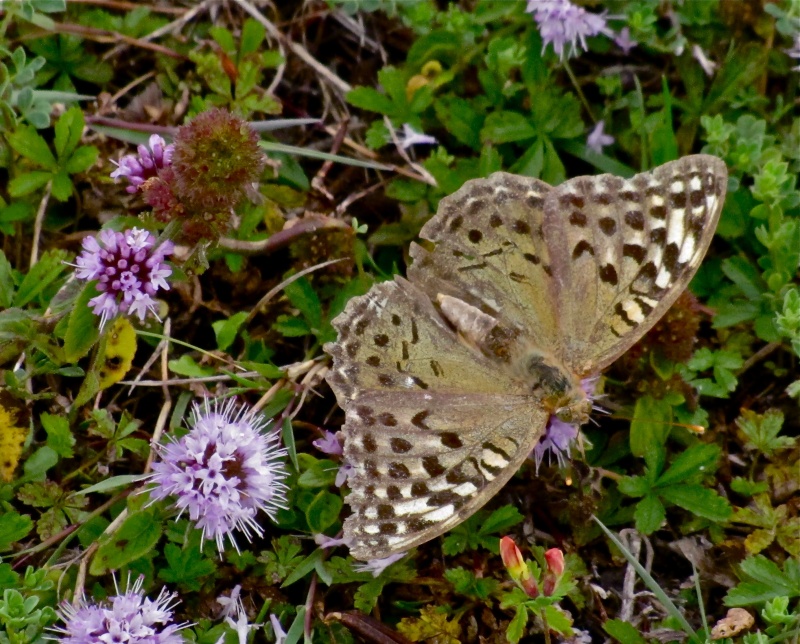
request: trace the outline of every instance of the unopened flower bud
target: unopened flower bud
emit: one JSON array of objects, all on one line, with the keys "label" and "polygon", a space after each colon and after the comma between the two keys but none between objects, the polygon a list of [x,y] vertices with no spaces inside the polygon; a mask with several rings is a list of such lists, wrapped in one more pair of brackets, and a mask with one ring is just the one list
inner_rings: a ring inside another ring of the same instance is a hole
[{"label": "unopened flower bud", "polygon": [[526,562],[523,558],[521,553],[514,540],[507,536],[500,539],[500,553],[504,564],[512,578],[522,589],[525,593],[534,598],[539,595],[538,587],[536,581],[532,576]]},{"label": "unopened flower bud", "polygon": [[545,552],[544,556],[546,561],[547,567],[543,582],[543,593],[546,597],[552,595],[559,580],[563,574],[565,569],[565,563],[563,553],[559,548],[552,548]]}]

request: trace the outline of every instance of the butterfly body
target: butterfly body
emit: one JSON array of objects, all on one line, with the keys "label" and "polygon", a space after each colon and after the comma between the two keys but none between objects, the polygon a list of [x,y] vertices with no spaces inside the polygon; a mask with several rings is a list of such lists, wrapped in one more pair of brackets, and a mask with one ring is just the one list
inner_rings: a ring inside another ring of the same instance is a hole
[{"label": "butterfly body", "polygon": [[352,467],[347,500],[353,511],[343,526],[353,557],[370,560],[408,549],[453,528],[488,501],[514,474],[543,435],[551,414],[576,425],[587,421],[592,404],[581,386],[581,379],[597,374],[623,353],[659,320],[690,280],[710,243],[722,206],[727,177],[724,163],[713,157],[696,154],[627,179],[612,176],[578,177],[554,188],[537,179],[500,173],[470,182],[440,202],[439,210],[419,233],[426,245],[412,244],[408,276],[376,285],[364,296],[353,298],[333,323],[340,337],[324,349],[334,357],[328,380],[345,412],[344,457]]}]

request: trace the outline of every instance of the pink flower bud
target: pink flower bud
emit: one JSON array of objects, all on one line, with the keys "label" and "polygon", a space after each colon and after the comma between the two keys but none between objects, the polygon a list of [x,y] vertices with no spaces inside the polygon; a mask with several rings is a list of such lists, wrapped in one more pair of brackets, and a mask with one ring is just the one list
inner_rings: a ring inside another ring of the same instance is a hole
[{"label": "pink flower bud", "polygon": [[534,598],[539,595],[538,587],[536,581],[532,576],[519,548],[515,544],[514,540],[507,536],[500,539],[500,551],[503,562],[513,580],[522,588],[525,593]]},{"label": "pink flower bud", "polygon": [[545,552],[544,556],[546,561],[547,568],[543,582],[543,595],[550,596],[554,591],[558,581],[563,574],[565,569],[565,563],[563,553],[559,548],[552,548]]}]

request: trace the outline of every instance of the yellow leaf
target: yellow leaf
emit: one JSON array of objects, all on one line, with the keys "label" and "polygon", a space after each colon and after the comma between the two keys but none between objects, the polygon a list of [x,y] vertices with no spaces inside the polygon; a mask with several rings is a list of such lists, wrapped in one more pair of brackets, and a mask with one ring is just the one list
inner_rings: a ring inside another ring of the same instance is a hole
[{"label": "yellow leaf", "polygon": [[135,330],[127,318],[121,317],[113,321],[105,336],[103,348],[101,355],[100,366],[98,370],[99,386],[101,390],[109,387],[123,379],[130,369],[136,352],[137,342]]},{"label": "yellow leaf", "polygon": [[23,404],[5,390],[0,390],[0,456],[0,478],[8,483],[12,480],[20,459],[28,432],[27,411]]}]

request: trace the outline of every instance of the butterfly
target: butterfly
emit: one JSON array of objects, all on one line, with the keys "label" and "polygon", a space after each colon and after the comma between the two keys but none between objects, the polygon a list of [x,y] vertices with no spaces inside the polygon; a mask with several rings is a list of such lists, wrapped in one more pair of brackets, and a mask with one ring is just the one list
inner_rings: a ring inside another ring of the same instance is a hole
[{"label": "butterfly", "polygon": [[333,323],[339,338],[323,348],[334,358],[327,379],[344,411],[344,457],[350,467],[348,503],[353,511],[343,525],[354,558],[365,560],[380,558],[417,546],[458,525],[485,504],[514,474],[543,435],[551,415],[578,426],[588,420],[592,405],[580,381],[600,373],[644,335],[663,315],[690,281],[706,252],[718,222],[727,185],[727,169],[722,161],[708,154],[684,157],[628,179],[608,175],[576,177],[554,188],[538,179],[498,172],[485,179],[472,180],[441,201],[437,213],[421,230],[422,243],[411,245],[408,275],[373,286],[366,295],[353,298]]}]

